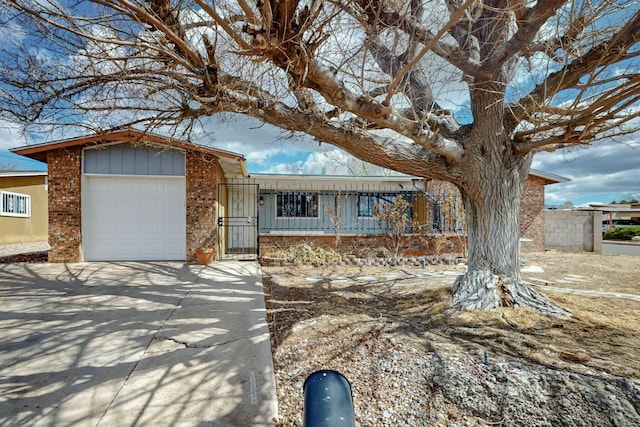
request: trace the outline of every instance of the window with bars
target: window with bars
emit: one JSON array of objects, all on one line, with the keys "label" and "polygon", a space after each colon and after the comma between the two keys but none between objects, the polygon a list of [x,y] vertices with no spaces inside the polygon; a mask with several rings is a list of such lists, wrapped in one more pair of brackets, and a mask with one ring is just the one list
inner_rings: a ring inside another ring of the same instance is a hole
[{"label": "window with bars", "polygon": [[[398,193],[366,193],[358,195],[358,216],[363,217],[372,217],[374,212],[374,206],[377,205],[383,206],[393,204],[395,200],[399,195]],[[413,197],[409,194],[402,194],[402,197],[406,200],[411,203]]]},{"label": "window with bars", "polygon": [[0,191],[0,215],[4,216],[27,217],[31,217],[31,196],[12,192]]},{"label": "window with bars", "polygon": [[300,192],[286,193],[282,192],[276,194],[276,217],[296,217],[300,218],[307,217],[318,218],[318,193]]}]

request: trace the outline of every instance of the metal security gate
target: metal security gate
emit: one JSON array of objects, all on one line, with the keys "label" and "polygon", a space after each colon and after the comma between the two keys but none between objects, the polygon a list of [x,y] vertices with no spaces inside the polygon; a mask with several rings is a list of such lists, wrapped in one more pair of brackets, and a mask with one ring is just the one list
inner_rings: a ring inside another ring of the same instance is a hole
[{"label": "metal security gate", "polygon": [[258,184],[226,182],[218,185],[218,200],[227,202],[221,204],[226,207],[220,209],[218,220],[218,245],[222,260],[256,260],[259,254],[258,239],[258,200],[259,188]]}]

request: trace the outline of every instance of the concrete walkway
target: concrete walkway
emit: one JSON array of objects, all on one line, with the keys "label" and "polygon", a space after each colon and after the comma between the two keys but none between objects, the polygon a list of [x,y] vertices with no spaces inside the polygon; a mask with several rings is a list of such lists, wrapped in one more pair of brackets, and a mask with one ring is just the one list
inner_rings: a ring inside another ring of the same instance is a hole
[{"label": "concrete walkway", "polygon": [[252,262],[226,262],[203,266],[180,263],[90,263],[68,264],[0,264],[0,426],[273,426],[272,418],[277,415],[275,383],[259,264]]},{"label": "concrete walkway", "polygon": [[612,241],[608,240],[602,242],[602,254],[611,255],[620,255],[633,256],[640,257],[640,242],[622,241]]},{"label": "concrete walkway", "polygon": [[14,244],[0,245],[0,257],[16,255],[21,254],[27,254],[31,253],[44,252],[50,250],[50,245],[46,242],[32,242],[30,243],[22,243]]}]

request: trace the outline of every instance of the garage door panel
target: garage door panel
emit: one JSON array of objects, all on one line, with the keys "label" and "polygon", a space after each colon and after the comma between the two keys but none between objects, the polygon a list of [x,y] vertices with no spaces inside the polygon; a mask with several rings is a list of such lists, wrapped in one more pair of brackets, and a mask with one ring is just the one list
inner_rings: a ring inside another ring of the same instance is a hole
[{"label": "garage door panel", "polygon": [[139,231],[141,235],[151,235],[160,234],[161,232],[161,227],[159,224],[149,223],[142,223],[140,227]]},{"label": "garage door panel", "polygon": [[181,177],[164,178],[139,176],[135,177],[101,176],[91,176],[86,178],[86,185],[82,192],[85,202],[83,209],[83,240],[85,260],[185,260],[186,254],[185,178]]}]

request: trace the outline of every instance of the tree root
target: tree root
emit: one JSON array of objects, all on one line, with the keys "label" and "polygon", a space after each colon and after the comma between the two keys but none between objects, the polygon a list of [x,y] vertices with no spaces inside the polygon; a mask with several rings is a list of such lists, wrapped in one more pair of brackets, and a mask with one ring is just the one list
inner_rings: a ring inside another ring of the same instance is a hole
[{"label": "tree root", "polygon": [[515,307],[530,308],[552,317],[569,317],[570,313],[551,302],[548,298],[536,291],[527,283],[523,281],[513,281],[495,274],[487,270],[474,270],[464,275],[458,276],[452,286],[453,296],[453,308],[457,310],[471,310],[478,309],[489,310],[499,307]]}]

